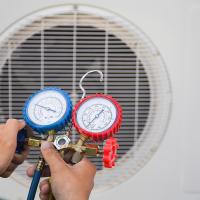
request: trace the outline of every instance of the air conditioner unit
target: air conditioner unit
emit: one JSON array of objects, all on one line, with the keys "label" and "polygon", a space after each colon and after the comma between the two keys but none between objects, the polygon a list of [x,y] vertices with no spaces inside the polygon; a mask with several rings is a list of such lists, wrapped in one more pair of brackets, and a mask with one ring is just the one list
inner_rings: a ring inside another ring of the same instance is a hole
[{"label": "air conditioner unit", "polygon": [[[48,1],[0,1],[0,29],[1,33],[0,38],[0,120],[1,124],[8,118],[21,118],[21,109],[27,97],[44,86],[58,86],[70,93],[74,104],[80,99],[81,93],[78,83],[82,75],[89,70],[98,69],[102,71],[105,77],[103,83],[99,83],[95,76],[91,75],[85,82],[88,94],[99,92],[109,94],[118,99],[123,109],[123,121],[121,129],[117,136],[120,146],[119,155],[116,167],[110,170],[103,167],[101,159],[97,158],[90,160],[96,164],[98,170],[95,181],[95,187],[90,199],[98,200],[119,199],[131,199],[144,200],[148,199],[161,200],[195,200],[200,198],[200,158],[200,139],[198,121],[199,105],[200,99],[198,91],[199,75],[198,61],[200,26],[200,5],[199,1],[157,0],[147,1],[143,0],[105,1],[76,1],[68,5],[66,1]],[[25,176],[25,169],[36,160],[40,151],[31,148],[29,157],[22,166],[17,169],[9,179],[0,179],[0,199],[26,199],[30,179]],[[74,129],[72,140],[77,140],[77,135]]]}]

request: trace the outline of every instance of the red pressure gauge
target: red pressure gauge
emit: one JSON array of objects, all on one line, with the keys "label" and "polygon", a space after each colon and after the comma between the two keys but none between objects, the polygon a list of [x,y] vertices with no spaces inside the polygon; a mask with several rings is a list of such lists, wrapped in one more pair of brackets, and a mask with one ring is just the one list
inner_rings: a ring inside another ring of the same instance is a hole
[{"label": "red pressure gauge", "polygon": [[74,126],[79,133],[89,137],[96,141],[103,140],[104,140],[112,136],[117,133],[121,125],[122,119],[122,109],[118,102],[115,99],[108,95],[100,94],[96,94],[94,95],[88,96],[80,100],[75,106],[72,115],[72,121],[74,125]]}]

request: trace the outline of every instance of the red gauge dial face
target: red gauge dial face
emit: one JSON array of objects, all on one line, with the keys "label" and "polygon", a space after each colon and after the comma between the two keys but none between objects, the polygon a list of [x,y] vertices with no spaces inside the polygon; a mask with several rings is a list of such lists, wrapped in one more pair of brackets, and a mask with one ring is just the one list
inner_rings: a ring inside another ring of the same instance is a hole
[{"label": "red gauge dial face", "polygon": [[115,128],[120,126],[121,122],[122,115],[121,108],[118,102],[110,96],[101,94],[97,94],[95,95],[89,96],[80,101],[75,107],[73,114],[73,119],[74,125],[78,131],[80,133],[93,138],[95,140],[104,139],[114,134],[118,131],[118,128]]}]

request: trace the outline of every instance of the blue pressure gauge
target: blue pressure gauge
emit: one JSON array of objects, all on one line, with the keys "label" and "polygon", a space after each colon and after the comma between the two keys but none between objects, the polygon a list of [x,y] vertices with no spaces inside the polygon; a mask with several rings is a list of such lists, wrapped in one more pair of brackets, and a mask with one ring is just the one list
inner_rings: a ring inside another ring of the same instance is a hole
[{"label": "blue pressure gauge", "polygon": [[52,87],[47,87],[37,92],[31,96],[30,97],[25,104],[24,108],[23,109],[23,115],[24,119],[29,126],[34,130],[39,133],[43,134],[49,132],[47,131],[53,130],[58,131],[64,128],[71,118],[72,106],[71,100],[68,94],[64,91],[58,88]]}]

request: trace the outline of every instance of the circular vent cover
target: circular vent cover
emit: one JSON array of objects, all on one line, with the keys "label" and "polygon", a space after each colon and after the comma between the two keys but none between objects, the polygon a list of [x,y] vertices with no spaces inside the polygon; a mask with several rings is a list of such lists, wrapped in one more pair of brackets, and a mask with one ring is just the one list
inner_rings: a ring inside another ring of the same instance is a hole
[{"label": "circular vent cover", "polygon": [[[80,99],[82,94],[78,86],[80,78],[89,70],[99,69],[103,72],[105,77],[103,83],[99,82],[95,74],[91,74],[84,82],[84,86],[87,90],[88,95],[96,93],[103,93],[111,95],[119,101],[123,109],[123,124],[117,137],[120,145],[118,162],[116,167],[112,170],[103,168],[101,158],[90,158],[96,164],[98,171],[95,183],[95,189],[99,191],[107,189],[128,179],[142,168],[152,156],[157,149],[163,137],[169,118],[171,102],[171,91],[168,76],[162,59],[159,52],[148,38],[139,28],[129,22],[114,14],[104,10],[82,5],[67,5],[43,10],[26,17],[13,25],[2,34],[0,41],[0,122],[3,123],[9,118],[22,118],[22,114],[21,110],[26,99],[34,92],[45,86],[55,86],[63,89],[70,93],[73,99],[73,104],[77,103]],[[29,186],[31,180],[26,177],[25,169],[32,163],[36,162],[39,152],[37,149],[31,149],[30,154],[25,163],[18,168],[13,175],[15,179],[24,185]],[[72,141],[77,140],[78,136],[73,129]]]}]

